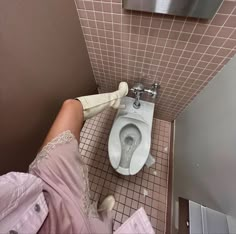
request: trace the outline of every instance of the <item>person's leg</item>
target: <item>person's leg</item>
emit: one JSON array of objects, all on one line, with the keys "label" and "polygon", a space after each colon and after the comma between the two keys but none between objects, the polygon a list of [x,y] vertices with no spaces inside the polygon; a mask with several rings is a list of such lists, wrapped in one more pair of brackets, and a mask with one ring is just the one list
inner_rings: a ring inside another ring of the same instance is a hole
[{"label": "person's leg", "polygon": [[70,99],[66,100],[63,104],[61,109],[58,114],[42,146],[44,146],[58,135],[64,131],[69,130],[71,131],[79,142],[80,135],[80,131],[82,127],[83,121],[92,117],[96,115],[105,109],[109,107],[118,108],[120,103],[120,99],[128,93],[128,84],[124,82],[120,82],[118,90],[114,92],[94,95],[79,97],[75,98],[78,100]]},{"label": "person's leg", "polygon": [[[69,99],[64,102],[59,112],[48,133],[41,148],[44,146],[61,133],[67,130],[70,130],[76,138],[79,143],[80,139],[80,133],[83,123],[84,120],[83,107],[80,101],[71,99]],[[115,204],[115,200],[114,196],[109,195],[111,196],[106,197],[103,201],[99,207],[99,211],[102,212],[107,212],[112,210]]]},{"label": "person's leg", "polygon": [[83,113],[83,109],[82,104],[77,100],[69,99],[65,101],[64,102],[56,118],[47,135],[43,143],[42,147],[44,146],[58,135],[64,131],[69,130],[73,133],[79,143],[80,137],[80,133],[83,123],[84,118]]},{"label": "person's leg", "polygon": [[85,96],[74,98],[80,101],[83,107],[84,119],[86,120],[98,114],[104,110],[110,107],[114,108],[115,109],[120,108],[120,106],[121,98],[127,95],[129,90],[128,85],[126,82],[120,82],[119,86],[117,91],[112,92],[108,93],[104,93],[86,96]]}]

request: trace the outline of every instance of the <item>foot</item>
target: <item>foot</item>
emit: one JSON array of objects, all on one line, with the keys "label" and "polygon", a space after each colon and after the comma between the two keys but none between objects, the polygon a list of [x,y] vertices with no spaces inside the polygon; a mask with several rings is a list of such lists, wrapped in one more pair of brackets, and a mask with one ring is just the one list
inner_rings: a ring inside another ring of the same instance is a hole
[{"label": "foot", "polygon": [[120,82],[119,85],[118,90],[114,92],[112,93],[114,93],[116,98],[115,98],[116,100],[112,105],[113,108],[116,109],[120,108],[120,106],[121,98],[127,95],[129,90],[128,85],[126,82]]},{"label": "foot", "polygon": [[114,196],[110,195],[106,197],[103,201],[98,208],[98,212],[105,211],[111,211],[114,207],[115,203],[115,199]]},{"label": "foot", "polygon": [[120,82],[119,85],[118,89],[120,97],[126,96],[127,95],[129,90],[128,85],[126,82]]}]

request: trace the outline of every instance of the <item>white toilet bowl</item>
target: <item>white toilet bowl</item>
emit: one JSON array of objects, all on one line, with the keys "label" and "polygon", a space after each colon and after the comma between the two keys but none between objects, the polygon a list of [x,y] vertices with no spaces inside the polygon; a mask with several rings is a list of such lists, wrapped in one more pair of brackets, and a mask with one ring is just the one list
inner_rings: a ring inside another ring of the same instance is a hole
[{"label": "white toilet bowl", "polygon": [[147,161],[149,155],[151,144],[151,133],[153,116],[154,108],[154,104],[149,102],[141,101],[141,106],[139,109],[135,109],[133,106],[134,99],[129,97],[124,97],[120,103],[125,105],[125,109],[119,109],[115,119],[110,133],[108,147],[109,157],[111,164],[116,171],[121,174],[126,175],[133,175],[139,172]]}]

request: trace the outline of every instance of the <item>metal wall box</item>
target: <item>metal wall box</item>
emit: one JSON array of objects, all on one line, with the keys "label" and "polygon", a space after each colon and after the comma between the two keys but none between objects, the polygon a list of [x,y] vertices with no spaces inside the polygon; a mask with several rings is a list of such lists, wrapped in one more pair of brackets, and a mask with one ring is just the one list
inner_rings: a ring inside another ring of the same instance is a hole
[{"label": "metal wall box", "polygon": [[207,19],[211,19],[214,15],[221,4],[223,0],[123,0],[123,8],[128,10],[132,10],[159,13],[171,15],[184,16],[199,18]]}]

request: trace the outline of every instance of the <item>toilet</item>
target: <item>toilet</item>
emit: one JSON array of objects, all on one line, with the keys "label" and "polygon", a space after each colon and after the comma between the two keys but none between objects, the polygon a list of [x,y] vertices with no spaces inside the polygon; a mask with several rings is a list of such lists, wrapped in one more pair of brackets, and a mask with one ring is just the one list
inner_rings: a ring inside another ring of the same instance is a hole
[{"label": "toilet", "polygon": [[144,101],[140,101],[141,105],[139,109],[133,108],[134,98],[127,97],[123,97],[121,101],[121,105],[125,107],[118,110],[115,118],[113,124],[109,137],[108,148],[110,162],[113,168],[119,173],[123,175],[134,175],[138,173],[142,168],[146,162],[149,156],[151,144],[151,134],[153,117],[154,109],[154,104],[149,102]]}]

